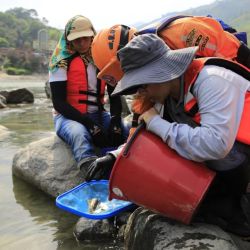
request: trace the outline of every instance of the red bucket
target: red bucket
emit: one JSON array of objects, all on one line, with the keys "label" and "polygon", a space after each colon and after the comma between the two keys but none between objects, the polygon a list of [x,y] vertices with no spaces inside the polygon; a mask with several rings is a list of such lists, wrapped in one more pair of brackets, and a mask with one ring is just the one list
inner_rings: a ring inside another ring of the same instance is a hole
[{"label": "red bucket", "polygon": [[181,157],[175,151],[171,149],[158,137],[147,131],[141,131],[130,146],[129,150],[126,147],[117,159],[111,174],[109,186],[110,192],[109,198],[114,199],[127,200],[173,219],[189,224],[199,204],[204,196],[214,177],[215,173],[204,166],[203,164],[194,162]]}]

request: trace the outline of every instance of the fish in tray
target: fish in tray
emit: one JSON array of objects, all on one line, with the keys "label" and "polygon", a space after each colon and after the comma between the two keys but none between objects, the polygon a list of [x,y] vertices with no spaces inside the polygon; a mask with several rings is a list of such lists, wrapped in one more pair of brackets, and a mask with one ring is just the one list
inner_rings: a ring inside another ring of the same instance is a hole
[{"label": "fish in tray", "polygon": [[92,198],[94,199],[90,199],[86,202],[88,202],[88,212],[91,214],[97,214],[108,210],[108,208],[107,204],[106,204],[102,202],[96,198]]}]

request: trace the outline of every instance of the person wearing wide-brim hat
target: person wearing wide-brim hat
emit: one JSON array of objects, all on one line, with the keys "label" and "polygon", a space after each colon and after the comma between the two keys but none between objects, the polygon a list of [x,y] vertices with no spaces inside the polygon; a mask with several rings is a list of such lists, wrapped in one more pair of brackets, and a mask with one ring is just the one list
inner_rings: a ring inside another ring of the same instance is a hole
[{"label": "person wearing wide-brim hat", "polygon": [[[134,38],[123,48],[118,51],[118,55],[124,75],[118,83],[112,95],[138,93],[145,96],[151,100],[154,106],[140,116],[139,120],[146,122],[146,129],[160,137],[165,143],[180,155],[188,159],[199,162],[205,162],[207,166],[217,172],[215,184],[201,207],[201,211],[205,211],[209,207],[208,211],[212,214],[213,222],[226,230],[242,236],[250,236],[250,166],[248,156],[250,152],[250,135],[247,124],[249,120],[250,101],[250,74],[248,69],[234,62],[218,58],[194,59],[197,47],[191,47],[172,51],[160,38],[153,34],[146,34]],[[181,120],[181,113],[188,114]],[[180,116],[175,114],[179,112]]]}]

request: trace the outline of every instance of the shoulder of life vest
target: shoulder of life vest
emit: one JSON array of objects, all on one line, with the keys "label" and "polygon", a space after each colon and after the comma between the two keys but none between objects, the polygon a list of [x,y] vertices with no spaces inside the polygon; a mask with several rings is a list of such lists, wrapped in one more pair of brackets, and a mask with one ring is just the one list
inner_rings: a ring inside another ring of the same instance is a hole
[{"label": "shoulder of life vest", "polygon": [[[173,22],[178,19],[184,18],[187,17],[193,17],[195,16],[189,15],[172,15],[165,17],[155,22],[151,23],[144,27],[139,30],[138,33],[139,34],[151,33],[158,34],[166,28]],[[245,32],[239,32],[235,31],[237,32],[228,32],[231,33],[239,40],[247,44],[247,33]],[[215,20],[220,24],[223,30],[228,31],[223,25],[214,18],[213,19]],[[197,16],[194,18],[199,18],[199,16]],[[208,16],[206,17],[213,18],[209,16]]]},{"label": "shoulder of life vest", "polygon": [[186,17],[191,17],[193,16],[183,15],[171,15],[167,17],[165,17],[163,18],[158,21],[151,23],[146,26],[142,28],[138,31],[138,34],[142,34],[151,33],[157,34],[164,29],[172,22],[178,19]]},{"label": "shoulder of life vest", "polygon": [[[97,92],[90,92],[88,89],[88,78],[86,66],[82,59],[79,55],[71,58],[68,65],[67,82],[67,100],[71,105],[82,113],[87,113],[87,106],[90,105],[98,106],[99,110],[103,109],[104,97],[106,83],[98,78],[97,81]],[[89,95],[96,97],[96,101],[91,101],[87,99]]]},{"label": "shoulder of life vest", "polygon": [[[189,115],[193,117],[193,120],[199,124],[200,122],[200,115],[198,112],[199,108],[197,102],[192,93],[192,89],[199,74],[202,69],[205,65],[213,65],[223,67],[232,71],[238,74],[243,77],[250,82],[250,69],[236,62],[224,59],[218,58],[200,58],[198,59],[194,59],[185,74],[185,94],[184,109]],[[250,145],[250,130],[248,129],[249,125],[250,117],[250,92],[247,92],[245,98],[245,102],[239,129],[237,135],[237,140],[246,144]]]}]

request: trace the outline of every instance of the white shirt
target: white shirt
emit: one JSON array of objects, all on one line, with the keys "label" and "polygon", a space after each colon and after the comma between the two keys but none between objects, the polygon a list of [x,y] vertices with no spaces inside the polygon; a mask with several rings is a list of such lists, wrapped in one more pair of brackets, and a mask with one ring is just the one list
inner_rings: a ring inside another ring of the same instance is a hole
[{"label": "white shirt", "polygon": [[222,67],[209,65],[204,67],[200,73],[193,88],[193,94],[197,100],[201,117],[200,127],[193,128],[185,124],[171,123],[162,119],[162,115],[158,115],[152,118],[147,125],[148,130],[158,135],[165,142],[182,156],[188,159],[200,162],[207,160],[219,159],[225,157],[232,147],[235,141],[243,110],[246,91],[250,91],[250,82],[236,73]]}]

